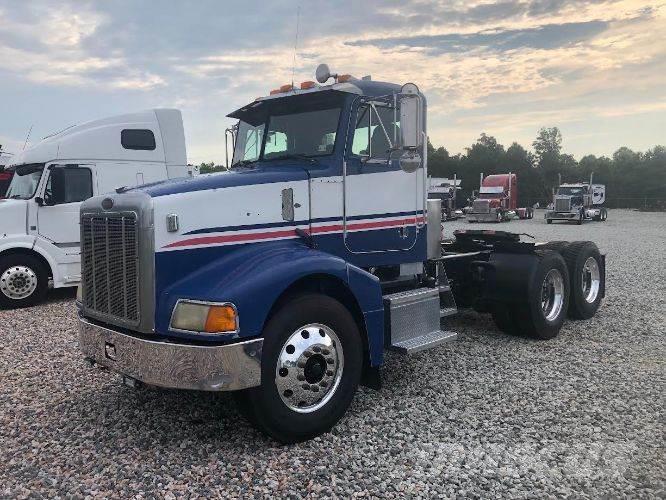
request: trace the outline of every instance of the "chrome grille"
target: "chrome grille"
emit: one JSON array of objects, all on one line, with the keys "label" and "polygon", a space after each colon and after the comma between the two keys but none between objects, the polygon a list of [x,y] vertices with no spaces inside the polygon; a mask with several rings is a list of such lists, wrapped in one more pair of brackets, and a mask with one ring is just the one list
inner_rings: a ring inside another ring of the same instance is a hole
[{"label": "chrome grille", "polygon": [[558,212],[569,212],[571,208],[571,199],[568,197],[564,197],[562,198],[556,198],[555,201],[555,211]]},{"label": "chrome grille", "polygon": [[489,200],[481,199],[476,199],[473,203],[473,213],[489,213],[490,211],[490,205]]},{"label": "chrome grille", "polygon": [[102,214],[83,214],[81,218],[81,251],[83,294],[84,307],[100,316],[132,325],[138,324],[140,320],[139,298],[138,231],[137,217],[135,213],[106,213]]}]

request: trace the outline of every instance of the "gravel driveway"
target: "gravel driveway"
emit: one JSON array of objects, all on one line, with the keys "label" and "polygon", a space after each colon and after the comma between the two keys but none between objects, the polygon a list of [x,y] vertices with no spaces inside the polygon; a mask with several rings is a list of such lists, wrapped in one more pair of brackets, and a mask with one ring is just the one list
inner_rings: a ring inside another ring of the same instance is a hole
[{"label": "gravel driveway", "polygon": [[[533,234],[539,239],[595,240],[608,258],[608,295],[596,317],[587,322],[567,322],[557,340],[541,342],[501,335],[489,318],[468,312],[446,325],[460,333],[458,341],[409,357],[389,354],[383,372],[385,386],[381,393],[361,388],[348,414],[330,434],[296,446],[282,447],[255,431],[239,416],[228,394],[201,394],[151,389],[137,391],[120,385],[118,375],[85,366],[76,348],[77,332],[73,294],[54,293],[47,304],[22,311],[0,311],[0,497],[83,496],[292,496],[469,497],[662,497],[666,496],[665,408],[666,215],[612,210],[607,223],[546,225],[539,210],[534,220],[505,223],[500,229]],[[447,234],[457,227],[486,227],[462,222],[445,224]]]}]

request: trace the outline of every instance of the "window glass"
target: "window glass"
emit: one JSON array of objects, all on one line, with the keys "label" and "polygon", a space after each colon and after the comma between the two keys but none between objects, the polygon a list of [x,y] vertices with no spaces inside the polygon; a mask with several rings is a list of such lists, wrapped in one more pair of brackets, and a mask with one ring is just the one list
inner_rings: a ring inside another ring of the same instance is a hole
[{"label": "window glass", "polygon": [[154,134],[152,130],[138,129],[126,129],[121,131],[121,143],[124,149],[139,150],[155,150],[156,146]]},{"label": "window glass", "polygon": [[54,201],[58,204],[72,203],[84,201],[93,196],[92,178],[92,174],[90,170],[86,168],[62,168],[63,180],[62,192],[54,192],[52,186],[52,174],[49,178],[45,190],[45,201],[50,199]]},{"label": "window glass", "polygon": [[29,199],[33,197],[39,184],[44,168],[44,164],[37,164],[33,165],[29,165],[21,166],[17,168],[6,194],[6,198],[21,199]]},{"label": "window glass", "polygon": [[264,158],[268,159],[286,154],[291,154],[313,156],[329,155],[333,152],[340,113],[340,108],[334,108],[271,116],[270,115],[266,147],[264,153]]},{"label": "window glass", "polygon": [[[364,156],[371,156],[375,158],[388,159],[390,152],[392,142],[393,143],[399,128],[399,113],[394,113],[393,109],[386,106],[375,106],[376,112],[366,105],[361,105],[358,110],[355,129],[352,146],[352,154]],[[383,127],[380,124],[380,120]]]},{"label": "window glass", "polygon": [[249,162],[258,160],[260,153],[261,145],[263,138],[263,132],[265,127],[263,123],[255,126],[249,124],[245,122],[240,122],[237,137],[233,160],[233,164],[243,161]]}]

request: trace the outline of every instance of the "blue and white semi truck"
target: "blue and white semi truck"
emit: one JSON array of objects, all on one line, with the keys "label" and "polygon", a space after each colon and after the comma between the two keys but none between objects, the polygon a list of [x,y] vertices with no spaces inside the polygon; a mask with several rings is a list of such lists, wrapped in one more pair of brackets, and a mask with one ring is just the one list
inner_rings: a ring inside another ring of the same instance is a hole
[{"label": "blue and white semi truck", "polygon": [[326,65],[318,67],[316,82],[284,86],[228,115],[237,120],[233,161],[230,172],[153,184],[92,198],[81,206],[82,280],[79,297],[80,347],[88,361],[121,373],[126,383],[201,391],[235,391],[242,412],[260,429],[284,443],[306,440],[330,429],[345,413],[359,384],[380,388],[379,370],[387,348],[409,354],[437,346],[456,337],[441,327],[441,319],[464,307],[491,314],[502,331],[545,339],[558,334],[567,315],[580,319],[593,317],[605,292],[605,260],[593,242],[525,243],[517,235],[496,231],[458,231],[452,240],[442,241],[440,200],[427,200],[426,100],[414,84],[399,85],[332,74]]}]

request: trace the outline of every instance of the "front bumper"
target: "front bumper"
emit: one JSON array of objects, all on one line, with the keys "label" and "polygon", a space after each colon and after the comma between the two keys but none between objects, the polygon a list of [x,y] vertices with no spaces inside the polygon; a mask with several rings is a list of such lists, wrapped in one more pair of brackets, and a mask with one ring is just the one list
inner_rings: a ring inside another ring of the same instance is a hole
[{"label": "front bumper", "polygon": [[467,216],[468,221],[473,222],[497,222],[497,213],[492,211],[488,213],[468,213]]},{"label": "front bumper", "polygon": [[142,339],[94,324],[79,315],[79,346],[86,358],[123,375],[150,385],[168,388],[209,391],[233,391],[258,386],[261,382],[261,362],[263,339],[255,339],[234,344],[211,346],[180,344]]},{"label": "front bumper", "polygon": [[577,219],[580,215],[580,211],[572,212],[563,212],[547,211],[545,214],[545,219],[560,220],[573,220]]}]

